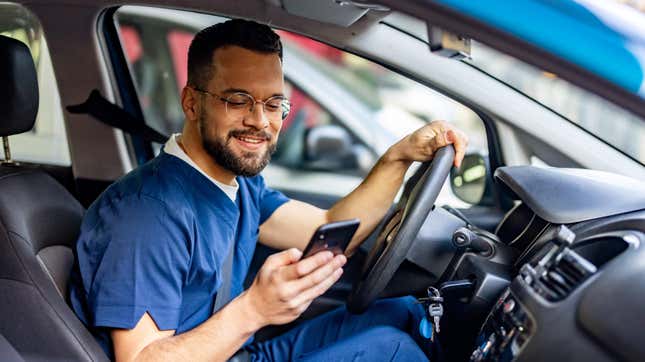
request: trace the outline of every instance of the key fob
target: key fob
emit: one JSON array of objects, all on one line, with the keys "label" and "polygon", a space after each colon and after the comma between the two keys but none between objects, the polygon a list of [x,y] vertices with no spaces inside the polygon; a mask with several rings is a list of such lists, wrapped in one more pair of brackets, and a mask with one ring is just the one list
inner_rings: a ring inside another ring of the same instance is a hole
[{"label": "key fob", "polygon": [[433,325],[425,316],[421,321],[419,325],[419,332],[421,336],[427,339],[431,339],[433,338],[434,330]]}]

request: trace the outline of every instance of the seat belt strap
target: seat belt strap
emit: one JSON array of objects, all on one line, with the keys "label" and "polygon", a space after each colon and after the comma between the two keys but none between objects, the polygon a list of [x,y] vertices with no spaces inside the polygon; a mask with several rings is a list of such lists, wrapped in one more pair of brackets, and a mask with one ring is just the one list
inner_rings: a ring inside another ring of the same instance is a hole
[{"label": "seat belt strap", "polygon": [[226,258],[222,266],[221,270],[222,284],[216,294],[215,298],[215,302],[213,308],[213,315],[217,312],[225,305],[230,301],[231,293],[232,274],[232,270],[236,240],[237,238],[231,241],[227,253]]},{"label": "seat belt strap", "polygon": [[75,114],[88,114],[97,120],[110,126],[121,130],[126,133],[140,137],[147,142],[153,142],[163,144],[167,141],[168,137],[145,124],[144,121],[135,117],[119,106],[105,99],[98,90],[94,89],[86,101],[81,104],[75,105],[70,105],[66,107],[69,112]]}]

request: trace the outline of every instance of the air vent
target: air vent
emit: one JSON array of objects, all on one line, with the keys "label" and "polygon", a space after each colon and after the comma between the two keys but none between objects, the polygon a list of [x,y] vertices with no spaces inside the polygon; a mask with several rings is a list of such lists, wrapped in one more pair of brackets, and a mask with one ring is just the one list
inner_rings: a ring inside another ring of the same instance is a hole
[{"label": "air vent", "polygon": [[564,299],[573,292],[576,288],[597,271],[597,267],[574,251],[570,249],[575,239],[575,234],[565,226],[561,225],[556,229],[554,238],[552,242],[557,245],[547,253],[538,263],[534,268],[529,264],[524,264],[520,270],[520,275],[526,283],[530,285],[536,293],[542,296],[549,301],[559,301]]},{"label": "air vent", "polygon": [[566,297],[589,277],[597,271],[596,267],[573,251],[565,247],[554,259],[534,281],[532,285],[535,291],[549,301],[557,301],[562,300]]}]

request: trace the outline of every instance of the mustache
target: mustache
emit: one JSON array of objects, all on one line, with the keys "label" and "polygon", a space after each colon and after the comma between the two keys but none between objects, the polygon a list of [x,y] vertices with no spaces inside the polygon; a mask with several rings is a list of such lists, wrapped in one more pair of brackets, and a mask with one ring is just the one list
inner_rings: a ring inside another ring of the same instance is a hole
[{"label": "mustache", "polygon": [[270,141],[272,140],[273,136],[269,133],[265,131],[242,130],[238,129],[239,130],[231,130],[228,134],[228,139],[230,139],[234,137],[242,137],[246,136],[263,139],[263,140]]}]

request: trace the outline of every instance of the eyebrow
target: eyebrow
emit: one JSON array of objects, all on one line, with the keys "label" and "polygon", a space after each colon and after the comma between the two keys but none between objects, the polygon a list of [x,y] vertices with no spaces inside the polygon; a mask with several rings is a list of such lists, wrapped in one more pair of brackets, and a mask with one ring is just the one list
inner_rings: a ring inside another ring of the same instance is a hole
[{"label": "eyebrow", "polygon": [[[229,88],[227,89],[222,91],[222,94],[227,94],[242,93],[247,94],[252,96],[252,94],[251,93],[244,89],[234,88]],[[274,93],[269,97],[265,98],[267,99],[275,97],[282,97],[286,98],[286,96],[282,93]]]}]

